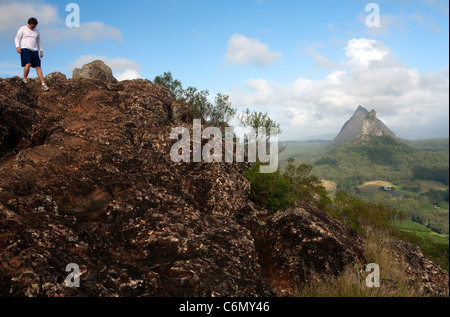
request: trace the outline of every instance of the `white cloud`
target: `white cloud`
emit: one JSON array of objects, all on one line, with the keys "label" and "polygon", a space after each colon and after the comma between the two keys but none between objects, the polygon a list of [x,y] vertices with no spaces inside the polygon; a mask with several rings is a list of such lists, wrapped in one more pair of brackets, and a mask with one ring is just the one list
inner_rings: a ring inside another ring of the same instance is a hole
[{"label": "white cloud", "polygon": [[126,69],[126,70],[120,73],[116,73],[118,74],[115,76],[117,80],[121,81],[125,80],[129,80],[141,78],[139,72],[133,69]]},{"label": "white cloud", "polygon": [[300,54],[307,54],[313,57],[314,61],[314,65],[323,68],[331,70],[337,69],[338,68],[337,64],[333,62],[325,57],[319,54],[316,49],[319,48],[323,47],[324,43],[322,43],[317,42],[312,44],[312,46],[305,49],[300,52]]},{"label": "white cloud", "polygon": [[268,45],[261,43],[258,39],[250,38],[240,34],[233,34],[229,40],[228,43],[227,53],[225,55],[226,60],[232,64],[242,66],[251,64],[255,64],[259,67],[265,67],[269,66],[282,57],[282,53],[270,51]]},{"label": "white cloud", "polygon": [[48,4],[41,0],[13,1],[5,0],[0,2],[0,34],[4,34],[9,36],[17,31],[21,26],[25,25],[30,17],[36,17],[39,22],[39,28],[41,33],[45,34],[45,43],[53,44],[60,41],[69,40],[77,40],[85,42],[91,42],[111,38],[121,42],[122,36],[120,31],[117,27],[110,26],[98,21],[89,21],[81,24],[80,28],[70,28],[65,25],[65,20],[58,15],[58,9],[55,5]]},{"label": "white cloud", "polygon": [[337,68],[337,65],[330,60],[323,56],[319,55],[315,55],[313,56],[315,65],[320,67],[328,69],[333,70]]},{"label": "white cloud", "polygon": [[375,109],[382,120],[401,137],[428,137],[448,135],[449,109],[449,75],[448,67],[438,72],[421,74],[417,69],[409,68],[389,54],[389,48],[381,42],[363,38],[350,40],[345,48],[347,59],[338,64],[339,69],[334,69],[324,79],[316,80],[301,77],[289,84],[282,84],[259,78],[248,79],[243,87],[233,87],[230,91],[233,104],[262,109],[269,112],[280,125],[284,132],[283,139],[296,139],[306,136],[318,135],[326,133],[337,133],[360,104],[371,110]]},{"label": "white cloud", "polygon": [[106,25],[101,22],[94,21],[94,22],[81,23],[80,27],[67,28],[47,28],[42,30],[46,35],[46,40],[51,43],[67,40],[79,40],[83,42],[91,42],[100,41],[108,38],[112,38],[118,41],[122,41],[122,36],[120,30],[114,27]]},{"label": "white cloud", "polygon": [[358,39],[354,38],[348,42],[348,44],[345,49],[347,57],[351,63],[355,64],[355,66],[362,66],[366,67],[373,61],[380,61],[389,54],[389,49],[382,43],[378,41],[364,38]]},{"label": "white cloud", "polygon": [[0,4],[0,33],[18,32],[17,31],[21,26],[26,25],[29,18],[34,17],[38,18],[40,27],[61,21],[58,15],[57,8],[51,5],[34,1],[23,2],[15,1],[2,1]]},{"label": "white cloud", "polygon": [[69,65],[69,73],[72,73],[74,68],[80,68],[84,65],[96,60],[101,60],[108,66],[112,69],[114,77],[120,81],[141,78],[140,73],[140,68],[139,64],[124,58],[113,58],[102,56],[95,55],[89,54],[91,55],[83,55]]}]

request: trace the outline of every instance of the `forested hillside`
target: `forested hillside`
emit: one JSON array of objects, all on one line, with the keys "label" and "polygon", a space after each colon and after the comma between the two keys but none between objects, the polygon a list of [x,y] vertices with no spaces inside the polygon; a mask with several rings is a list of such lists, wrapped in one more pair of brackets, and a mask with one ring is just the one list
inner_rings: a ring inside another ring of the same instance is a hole
[{"label": "forested hillside", "polygon": [[448,161],[449,157],[448,153],[442,152],[437,152],[423,151],[400,142],[389,136],[376,137],[368,136],[363,136],[343,145],[337,146],[323,154],[307,159],[307,162],[315,166],[315,173],[319,178],[330,180],[337,182],[339,189],[351,189],[352,187],[360,185],[367,181],[376,180],[396,181],[401,180],[409,180],[413,179],[437,181],[449,185],[449,170]]}]

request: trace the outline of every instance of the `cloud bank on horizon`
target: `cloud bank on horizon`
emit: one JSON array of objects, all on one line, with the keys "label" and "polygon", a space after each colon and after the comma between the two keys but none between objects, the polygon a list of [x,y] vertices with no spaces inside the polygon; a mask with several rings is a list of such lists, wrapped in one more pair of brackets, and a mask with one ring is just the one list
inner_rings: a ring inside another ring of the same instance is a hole
[{"label": "cloud bank on horizon", "polygon": [[112,4],[106,1],[75,1],[81,9],[81,24],[79,28],[68,28],[65,23],[67,3],[54,0],[0,0],[0,77],[20,76],[21,70],[13,45],[13,39],[18,29],[32,16],[38,17],[44,48],[43,72],[61,71],[71,78],[72,70],[99,58],[111,67],[117,79],[153,78],[168,70],[186,85],[230,95],[233,105],[239,109],[248,108],[269,113],[280,125],[283,131],[280,140],[293,140],[321,134],[338,133],[342,125],[360,105],[377,111],[378,115],[398,136],[406,138],[448,137],[449,125],[448,0],[416,0],[408,2],[377,1],[381,9],[380,28],[366,27],[366,2],[330,1],[307,2],[299,1],[246,0],[236,3],[203,1],[185,2],[158,0],[147,2],[132,0]]},{"label": "cloud bank on horizon", "polygon": [[[448,66],[436,72],[420,73],[416,68],[410,68],[390,54],[390,49],[380,41],[363,38],[348,40],[345,50],[346,59],[337,64],[324,79],[312,80],[301,76],[292,83],[284,84],[260,78],[248,79],[242,87],[233,87],[232,94],[234,103],[246,105],[260,105],[273,113],[277,113],[277,120],[296,140],[308,135],[319,135],[339,130],[349,117],[349,104],[353,112],[360,105],[377,111],[380,117],[389,127],[393,127],[399,135],[412,135],[416,138],[422,138],[421,133],[412,133],[407,131],[420,130],[431,126],[438,131],[448,131],[449,105],[449,71]],[[295,134],[303,128],[304,134],[295,138]]]}]

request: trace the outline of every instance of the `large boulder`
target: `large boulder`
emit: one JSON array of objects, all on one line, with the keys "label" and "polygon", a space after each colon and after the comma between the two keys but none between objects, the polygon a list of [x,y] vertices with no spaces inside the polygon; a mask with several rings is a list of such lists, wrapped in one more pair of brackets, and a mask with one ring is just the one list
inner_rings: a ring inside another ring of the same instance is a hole
[{"label": "large boulder", "polygon": [[97,60],[85,65],[81,69],[77,68],[74,69],[72,79],[79,79],[83,78],[100,80],[106,82],[116,83],[117,79],[113,75],[111,68],[104,63],[102,60]]},{"label": "large boulder", "polygon": [[417,246],[401,240],[395,239],[384,239],[382,242],[392,253],[396,262],[404,266],[408,278],[411,285],[418,285],[421,293],[425,295],[436,296],[449,296],[449,277],[448,273],[436,264],[426,258],[422,250]]},{"label": "large boulder", "polygon": [[296,296],[297,288],[310,277],[317,274],[327,276],[336,276],[343,272],[348,266],[365,263],[364,248],[364,240],[352,229],[344,225],[325,212],[302,202],[299,207],[281,212],[274,215],[268,215],[264,212],[249,214],[241,219],[240,224],[250,229],[254,238],[263,276],[278,294],[284,296]]}]

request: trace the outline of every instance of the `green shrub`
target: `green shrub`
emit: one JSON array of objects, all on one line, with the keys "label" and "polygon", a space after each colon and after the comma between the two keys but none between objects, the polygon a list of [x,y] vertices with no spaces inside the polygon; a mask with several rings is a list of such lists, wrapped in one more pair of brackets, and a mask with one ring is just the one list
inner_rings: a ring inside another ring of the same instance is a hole
[{"label": "green shrub", "polygon": [[251,168],[246,171],[244,175],[251,182],[251,190],[250,199],[259,207],[267,210],[271,213],[290,208],[295,207],[299,201],[304,201],[321,209],[326,209],[331,202],[331,200],[327,195],[326,189],[322,185],[321,181],[315,176],[310,174],[314,166],[304,164],[297,166],[293,165],[293,160],[289,160],[288,167],[283,174],[279,170],[271,174],[261,174],[259,171],[260,163],[253,164]]},{"label": "green shrub", "polygon": [[384,204],[367,202],[351,195],[349,192],[343,191],[337,193],[336,197],[333,202],[332,206],[329,210],[332,215],[346,224],[350,226],[361,234],[365,235],[366,228],[371,228],[388,232],[393,230],[393,221],[405,217],[402,213],[394,208]]},{"label": "green shrub", "polygon": [[288,160],[288,165],[283,175],[289,182],[291,186],[291,196],[293,201],[297,201],[301,200],[309,203],[321,209],[326,209],[331,202],[331,200],[328,196],[327,192],[320,179],[311,173],[314,167],[308,164],[294,165],[294,161],[292,158]]},{"label": "green shrub", "polygon": [[251,168],[246,171],[244,175],[251,183],[251,190],[250,199],[260,208],[266,209],[270,213],[274,213],[280,210],[288,209],[293,206],[293,203],[290,194],[291,190],[291,186],[286,178],[282,176],[279,170],[271,174],[264,174],[260,173],[260,163],[254,163]]}]

